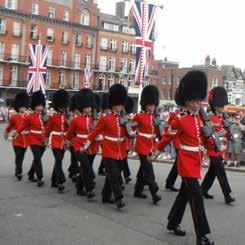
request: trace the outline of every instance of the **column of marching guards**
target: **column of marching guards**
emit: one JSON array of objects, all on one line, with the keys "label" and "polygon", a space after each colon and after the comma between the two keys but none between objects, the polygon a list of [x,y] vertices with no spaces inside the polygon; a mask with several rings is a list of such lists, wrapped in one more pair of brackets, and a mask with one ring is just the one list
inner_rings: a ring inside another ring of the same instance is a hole
[{"label": "column of marching guards", "polygon": [[[33,161],[28,174],[29,181],[36,182],[38,187],[44,186],[43,180],[42,157],[47,147],[51,148],[55,161],[51,179],[51,187],[57,188],[59,193],[64,193],[66,179],[62,165],[65,152],[70,150],[71,162],[69,169],[69,176],[75,184],[77,195],[86,196],[89,200],[95,196],[95,174],[93,168],[93,162],[101,146],[102,158],[98,174],[106,176],[102,192],[102,203],[115,204],[118,210],[126,206],[124,199],[124,188],[122,174],[126,183],[131,181],[131,174],[127,159],[128,152],[132,149],[132,140],[134,143],[133,150],[138,154],[140,165],[137,175],[134,194],[135,198],[146,199],[148,195],[144,194],[144,185],[148,186],[152,199],[152,203],[156,205],[162,198],[158,193],[159,188],[156,181],[152,161],[153,157],[158,155],[168,143],[173,142],[177,152],[176,160],[166,180],[166,189],[178,193],[168,217],[168,230],[179,236],[185,236],[185,232],[180,226],[187,202],[190,204],[198,245],[205,245],[214,244],[206,235],[210,232],[203,201],[203,197],[209,199],[214,198],[208,192],[217,176],[226,204],[232,204],[235,200],[231,195],[231,190],[224,167],[224,148],[216,150],[212,133],[205,130],[204,123],[199,113],[200,103],[207,95],[207,79],[205,74],[199,71],[191,71],[184,76],[176,92],[175,101],[180,108],[170,115],[167,127],[163,126],[164,122],[157,116],[156,109],[159,104],[159,91],[154,85],[148,85],[143,89],[140,103],[142,111],[131,117],[134,105],[132,100],[127,95],[127,90],[123,85],[117,84],[113,85],[107,93],[103,94],[101,104],[99,97],[89,89],[82,89],[70,99],[68,93],[62,89],[55,92],[53,97],[52,106],[55,111],[49,118],[45,112],[45,96],[40,92],[34,92],[30,99],[26,93],[17,94],[14,103],[16,114],[12,115],[4,133],[5,140],[12,132],[12,140],[15,156],[15,175],[20,182],[22,178],[22,165],[27,146],[31,149],[33,156]],[[214,130],[223,141],[231,136],[229,130],[225,127],[224,118],[224,106],[228,104],[227,94],[224,88],[216,87],[209,92],[209,102],[212,113],[210,117]],[[199,183],[203,153],[206,147],[210,160],[210,167],[201,185]],[[182,178],[181,186],[179,190],[174,186],[178,175]]]}]

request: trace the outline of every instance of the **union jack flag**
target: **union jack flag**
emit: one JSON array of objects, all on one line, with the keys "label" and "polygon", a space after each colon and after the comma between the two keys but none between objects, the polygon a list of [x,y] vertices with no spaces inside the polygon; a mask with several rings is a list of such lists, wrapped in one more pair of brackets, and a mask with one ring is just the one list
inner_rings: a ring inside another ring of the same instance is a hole
[{"label": "union jack flag", "polygon": [[144,76],[148,63],[150,52],[153,46],[153,42],[150,38],[152,33],[155,21],[155,17],[157,8],[157,6],[150,4],[147,3],[146,0],[141,1],[137,0],[131,2],[132,9],[135,21],[136,39],[136,67],[135,82],[137,85],[141,85],[144,78]]},{"label": "union jack flag", "polygon": [[89,88],[90,86],[90,80],[93,74],[93,70],[92,72],[91,69],[87,68],[85,68],[84,73],[84,77],[83,84],[84,88]]},{"label": "union jack flag", "polygon": [[47,70],[47,63],[48,47],[46,46],[41,45],[40,39],[37,45],[30,44],[29,47],[29,59],[28,78],[27,93],[33,93],[40,90],[45,94],[45,89]]}]

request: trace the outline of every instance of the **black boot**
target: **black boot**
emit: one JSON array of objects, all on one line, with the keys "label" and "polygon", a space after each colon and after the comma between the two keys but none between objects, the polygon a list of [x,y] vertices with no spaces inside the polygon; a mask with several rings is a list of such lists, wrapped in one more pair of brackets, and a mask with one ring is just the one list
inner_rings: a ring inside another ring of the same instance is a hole
[{"label": "black boot", "polygon": [[130,181],[131,183],[132,179],[130,177],[126,177],[125,179],[125,183],[128,184],[129,184]]},{"label": "black boot", "polygon": [[87,194],[87,192],[82,189],[80,189],[78,190],[77,188],[77,195],[82,196],[86,196]]},{"label": "black boot", "polygon": [[166,183],[165,189],[166,189],[173,192],[177,192],[180,190],[174,187],[176,186],[172,185],[167,185]]},{"label": "black boot", "polygon": [[21,174],[17,174],[16,177],[18,181],[21,181],[22,179],[22,175]]},{"label": "black boot", "polygon": [[198,238],[197,241],[197,245],[215,245],[215,243],[214,242],[209,240],[205,235],[204,237]]},{"label": "black boot", "polygon": [[213,199],[215,197],[212,195],[208,194],[208,192],[204,192],[203,195],[204,198],[207,199]]},{"label": "black boot", "polygon": [[160,199],[162,199],[160,195],[155,194],[152,196],[153,204],[156,205],[157,205],[158,202],[162,200]]},{"label": "black boot", "polygon": [[38,181],[37,180],[34,176],[29,176],[28,179],[29,181],[34,183]]},{"label": "black boot", "polygon": [[44,185],[44,181],[40,180],[37,180],[37,187],[43,187]]},{"label": "black boot", "polygon": [[235,198],[234,198],[229,195],[225,197],[225,204],[229,205],[230,204],[234,202],[235,202]]},{"label": "black boot", "polygon": [[91,198],[95,197],[95,193],[94,190],[90,190],[92,191],[88,191],[87,194],[87,199],[93,199]]},{"label": "black boot", "polygon": [[51,182],[51,188],[58,188],[58,184],[53,182]]},{"label": "black boot", "polygon": [[110,199],[102,198],[102,203],[105,204],[115,204],[115,201],[112,199]]},{"label": "black boot", "polygon": [[118,209],[121,209],[126,206],[126,203],[122,200],[124,199],[120,199],[116,201],[115,202]]},{"label": "black boot", "polygon": [[59,184],[58,187],[58,191],[59,193],[63,193],[65,189],[65,186],[63,184]]},{"label": "black boot", "polygon": [[135,198],[144,199],[148,198],[147,197],[147,195],[142,192],[135,192],[134,195]]},{"label": "black boot", "polygon": [[186,231],[182,230],[180,226],[179,225],[175,226],[173,226],[169,224],[167,226],[168,231],[173,232],[173,234],[175,234],[177,236],[184,236],[186,235]]}]

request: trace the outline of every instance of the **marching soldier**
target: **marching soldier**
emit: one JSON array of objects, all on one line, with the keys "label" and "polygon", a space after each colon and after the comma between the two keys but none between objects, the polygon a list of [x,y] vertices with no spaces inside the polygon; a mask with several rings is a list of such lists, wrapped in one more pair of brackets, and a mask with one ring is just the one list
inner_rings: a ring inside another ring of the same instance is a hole
[{"label": "marching soldier", "polygon": [[37,187],[41,187],[45,184],[42,180],[43,176],[42,159],[43,154],[45,150],[45,135],[46,119],[44,114],[46,102],[45,101],[45,97],[40,90],[34,93],[31,97],[31,108],[34,112],[25,117],[23,121],[17,129],[16,132],[16,138],[22,133],[29,129],[28,139],[28,143],[30,147],[33,154],[33,163],[31,168],[28,174],[29,176],[29,180],[34,182],[35,181],[34,177],[34,173],[36,173],[37,179]]},{"label": "marching soldier", "polygon": [[[225,204],[229,204],[235,201],[235,199],[231,197],[230,193],[232,192],[227,178],[224,166],[224,159],[223,159],[225,152],[225,148],[220,151],[216,149],[209,149],[208,154],[210,158],[210,166],[208,171],[202,183],[203,196],[207,199],[213,199],[212,195],[208,194],[209,189],[210,189],[216,176],[218,180],[225,198]],[[215,87],[210,91],[209,96],[209,104],[213,114],[210,116],[210,120],[213,124],[215,130],[218,135],[220,135],[221,141],[225,144],[227,140],[224,138],[227,136],[227,132],[224,127],[224,106],[228,104],[228,97],[225,88],[221,87]]]},{"label": "marching soldier", "polygon": [[[7,140],[11,131],[16,131],[20,124],[22,124],[24,119],[27,115],[27,111],[29,107],[29,96],[24,92],[22,93],[18,93],[15,98],[14,103],[14,108],[16,112],[16,114],[12,115],[7,126],[5,130],[4,136],[5,140]],[[28,146],[27,135],[28,135],[28,131],[24,131],[17,137],[12,139],[12,143],[15,155],[15,175],[18,181],[22,181],[22,169],[24,157],[26,150]]]},{"label": "marching soldier", "polygon": [[66,179],[63,171],[62,164],[66,148],[65,141],[65,135],[68,128],[68,119],[66,114],[69,103],[69,94],[65,90],[61,89],[54,93],[53,98],[52,104],[55,111],[55,113],[49,117],[46,130],[45,137],[49,140],[49,144],[52,149],[53,154],[55,159],[55,162],[51,180],[51,187],[58,187],[58,190],[61,194],[64,190],[66,186],[62,185],[66,182]]},{"label": "marching soldier", "polygon": [[[214,243],[209,240],[206,235],[210,233],[210,230],[205,211],[201,187],[200,187],[198,179],[201,179],[201,166],[204,148],[205,139],[202,132],[203,122],[199,113],[201,100],[205,99],[207,95],[207,79],[205,73],[198,71],[190,71],[181,80],[178,91],[178,105],[185,107],[186,111],[179,114],[172,123],[170,130],[172,134],[178,135],[180,143],[177,162],[178,172],[182,179],[181,187],[169,214],[167,229],[178,236],[185,236],[186,233],[180,227],[187,203],[189,202],[191,209],[197,240],[197,245],[214,245]],[[158,150],[163,149],[169,139],[164,136],[157,147]],[[207,142],[211,140],[208,138]]]},{"label": "marching soldier", "polygon": [[[122,119],[122,114],[127,98],[127,93],[126,89],[123,85],[119,84],[114,84],[109,90],[109,102],[112,113],[105,115],[99,119],[97,124],[88,137],[88,140],[84,147],[83,151],[85,151],[95,140],[98,135],[103,135],[102,148],[102,152],[103,162],[106,172],[106,176],[104,185],[102,193],[102,202],[111,204],[115,203],[118,209],[125,207],[125,203],[123,200],[123,195],[120,182],[120,177],[122,161],[127,157],[127,134],[126,130],[125,125],[121,123]],[[112,192],[115,198],[112,200]]]},{"label": "marching soldier", "polygon": [[144,199],[148,196],[143,193],[144,185],[148,185],[150,192],[152,196],[153,204],[157,204],[161,200],[161,196],[157,194],[159,188],[156,182],[152,162],[148,160],[150,156],[155,149],[156,143],[156,139],[159,133],[157,128],[154,123],[156,107],[158,106],[159,102],[159,93],[158,88],[152,85],[148,85],[143,89],[140,103],[142,108],[142,112],[135,115],[133,121],[137,126],[137,133],[135,145],[135,151],[138,155],[140,160],[140,167],[138,171],[136,183],[134,197]]}]

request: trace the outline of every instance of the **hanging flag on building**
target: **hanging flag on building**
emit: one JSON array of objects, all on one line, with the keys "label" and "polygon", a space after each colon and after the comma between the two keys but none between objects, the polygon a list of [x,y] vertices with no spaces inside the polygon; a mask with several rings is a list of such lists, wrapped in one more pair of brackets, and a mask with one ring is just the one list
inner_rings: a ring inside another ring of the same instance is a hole
[{"label": "hanging flag on building", "polygon": [[86,68],[84,70],[84,75],[83,84],[84,88],[89,88],[90,86],[90,80],[93,74],[93,71],[90,70],[92,69]]},{"label": "hanging flag on building", "polygon": [[29,61],[28,76],[27,93],[33,93],[40,90],[45,94],[46,93],[45,89],[47,70],[47,63],[48,47],[43,45],[41,45],[40,39],[37,45],[31,44],[29,46]]},{"label": "hanging flag on building", "polygon": [[137,85],[141,85],[143,81],[145,72],[147,67],[147,62],[149,59],[150,52],[153,46],[153,41],[151,40],[151,36],[155,22],[155,18],[157,6],[150,4],[147,3],[146,0],[138,1],[137,0],[131,2],[132,10],[133,11],[136,34],[136,67],[135,82]]}]

